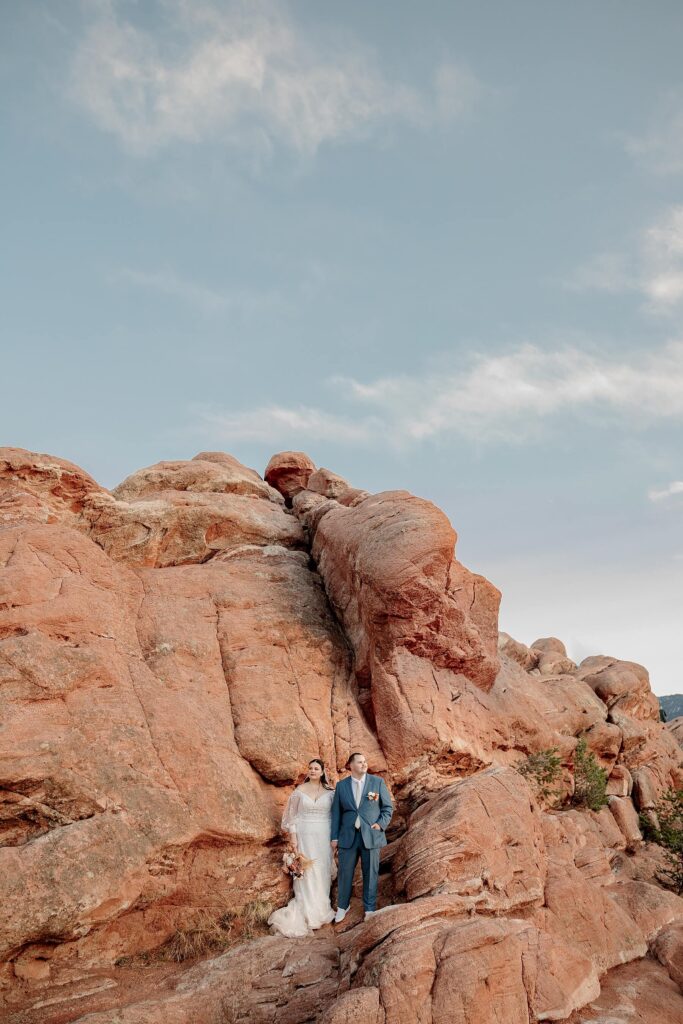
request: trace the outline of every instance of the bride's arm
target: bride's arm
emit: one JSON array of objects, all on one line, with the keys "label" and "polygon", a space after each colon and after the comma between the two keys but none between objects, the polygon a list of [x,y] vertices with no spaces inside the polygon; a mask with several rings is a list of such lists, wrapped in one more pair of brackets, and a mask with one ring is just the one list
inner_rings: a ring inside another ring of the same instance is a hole
[{"label": "bride's arm", "polygon": [[301,802],[301,794],[298,788],[290,795],[283,814],[281,826],[282,830],[288,834],[290,843],[295,849],[297,848],[296,825],[296,820],[299,813]]}]

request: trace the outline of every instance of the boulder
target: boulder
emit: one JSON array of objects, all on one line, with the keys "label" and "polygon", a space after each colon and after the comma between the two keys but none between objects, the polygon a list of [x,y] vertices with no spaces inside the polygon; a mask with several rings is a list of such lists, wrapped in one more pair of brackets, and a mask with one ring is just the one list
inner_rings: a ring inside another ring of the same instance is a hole
[{"label": "boulder", "polygon": [[304,452],[287,451],[276,454],[270,460],[266,468],[264,476],[266,482],[280,493],[289,502],[300,491],[307,488],[309,477],[315,472],[316,466]]},{"label": "boulder", "polygon": [[556,675],[571,672],[576,668],[575,663],[568,657],[564,644],[556,638],[542,638],[533,642],[530,648],[538,653],[537,669],[543,675]]},{"label": "boulder", "polygon": [[683,922],[679,920],[662,928],[657,935],[651,947],[652,953],[666,969],[672,981],[676,983],[683,993]]}]

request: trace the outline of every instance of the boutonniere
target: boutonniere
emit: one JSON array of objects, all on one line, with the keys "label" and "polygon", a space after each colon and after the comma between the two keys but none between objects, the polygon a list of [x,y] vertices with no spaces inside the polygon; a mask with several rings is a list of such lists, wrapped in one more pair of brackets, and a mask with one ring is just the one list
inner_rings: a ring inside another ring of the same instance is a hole
[{"label": "boutonniere", "polygon": [[379,793],[375,791],[370,791],[367,795],[367,799],[371,801],[375,802],[379,800]]}]

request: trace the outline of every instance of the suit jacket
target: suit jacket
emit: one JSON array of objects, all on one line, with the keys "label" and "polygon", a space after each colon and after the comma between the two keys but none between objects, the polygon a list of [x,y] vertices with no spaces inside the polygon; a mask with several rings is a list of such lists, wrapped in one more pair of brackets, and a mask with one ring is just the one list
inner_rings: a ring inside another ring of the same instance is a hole
[{"label": "suit jacket", "polygon": [[[365,847],[369,849],[384,847],[387,843],[385,832],[393,813],[393,805],[386,785],[381,778],[367,773],[360,804],[356,806],[351,775],[340,781],[335,790],[331,812],[331,840],[337,840],[340,848],[349,848],[354,844],[356,832],[355,826],[356,816],[360,817],[362,838]],[[377,800],[367,798],[370,793],[378,793]],[[371,825],[375,823],[380,824],[380,830],[372,830]]]}]

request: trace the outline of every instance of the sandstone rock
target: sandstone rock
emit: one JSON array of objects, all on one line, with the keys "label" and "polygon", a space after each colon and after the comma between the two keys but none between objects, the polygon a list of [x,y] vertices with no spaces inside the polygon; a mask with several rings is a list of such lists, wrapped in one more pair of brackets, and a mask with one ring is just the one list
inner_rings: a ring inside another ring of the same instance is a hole
[{"label": "sandstone rock", "polygon": [[455,534],[447,520],[433,505],[400,491],[371,496],[354,508],[332,507],[319,520],[313,542],[313,554],[329,595],[352,646],[359,684],[369,688],[378,735],[385,754],[393,764],[404,763],[427,749],[449,750],[449,710],[462,691],[459,675],[486,690],[492,686],[498,666],[496,657],[498,592],[487,581],[468,572],[453,557]]},{"label": "sandstone rock", "polygon": [[568,658],[564,644],[556,638],[542,638],[533,642],[531,646],[532,650],[538,652],[538,661],[537,665],[539,672],[543,675],[555,675],[570,672],[576,668],[575,662]]},{"label": "sandstone rock", "polygon": [[607,784],[607,794],[621,797],[630,796],[633,788],[633,781],[630,773],[626,767],[622,765],[615,765],[612,769]]},{"label": "sandstone rock", "polygon": [[79,1018],[79,1024],[131,1024],[196,1024],[213,1021],[233,1021],[242,1024],[297,1024],[315,1019],[318,1007],[333,1001],[338,989],[337,950],[332,940],[321,937],[295,940],[272,936],[233,950],[220,957],[200,963],[172,979],[162,990],[143,1002],[134,1002],[117,1009],[114,1018],[109,1010]]},{"label": "sandstone rock", "polygon": [[321,1024],[366,1024],[385,1024],[386,1019],[384,1011],[379,999],[379,990],[374,986],[352,989],[339,997],[318,1019]]},{"label": "sandstone rock", "polygon": [[528,1021],[530,1008],[536,1019],[563,1020],[576,1007],[595,997],[600,990],[597,977],[589,961],[539,932],[526,921],[477,918],[471,921],[433,922],[394,931],[366,957],[356,976],[358,984],[377,984],[388,1024],[496,1024],[501,1021]]},{"label": "sandstone rock", "polygon": [[499,632],[498,637],[498,650],[503,654],[520,664],[527,672],[537,667],[540,659],[540,653],[515,640],[508,634],[504,632]]},{"label": "sandstone rock", "polygon": [[282,501],[281,495],[260,478],[256,472],[243,466],[235,459],[228,457],[220,458],[220,453],[208,453],[209,457],[205,460],[199,455],[189,461],[172,461],[164,462],[139,470],[127,478],[112,492],[116,498],[126,501],[136,501],[147,499],[173,491],[217,494],[226,493],[258,497],[278,503]]},{"label": "sandstone rock", "polygon": [[70,525],[73,516],[78,514],[91,497],[108,493],[86,472],[68,461],[50,455],[33,453],[22,449],[12,448],[0,448],[0,493],[4,496],[18,492],[31,496],[33,507],[37,503],[52,510],[52,522],[63,516]]},{"label": "sandstone rock", "polygon": [[608,799],[609,803],[609,809],[626,840],[628,849],[632,847],[643,839],[640,829],[638,815],[629,797],[610,796]]},{"label": "sandstone rock", "polygon": [[[88,1023],[154,1024],[368,1020],[372,1024],[527,1024],[530,1019],[564,1019],[598,994],[597,976],[630,960],[631,1014],[640,1013],[648,986],[647,938],[673,972],[681,901],[656,885],[662,849],[639,841],[628,788],[646,809],[669,787],[683,783],[683,757],[673,734],[654,717],[646,671],[612,658],[589,658],[576,669],[559,641],[549,638],[526,647],[497,632],[498,591],[454,560],[455,533],[439,509],[402,491],[368,496],[298,452],[276,455],[262,478],[226,453],[212,452],[139,470],[111,493],[77,467],[51,456],[5,448],[0,454],[0,893],[2,900],[0,1002],[14,1024],[62,1024],[90,1011]],[[356,906],[345,925],[296,942],[276,937],[247,942],[221,957],[188,966],[154,961],[153,949],[206,916],[239,915],[287,900],[290,889],[280,869],[279,824],[282,805],[312,756],[322,756],[333,779],[354,749],[365,751],[372,770],[384,773],[398,805],[382,861],[380,912],[364,923]],[[554,748],[566,766],[580,735],[610,771],[611,810],[543,812],[514,766],[528,754]],[[127,961],[150,954],[153,960],[143,972]]]},{"label": "sandstone rock", "polygon": [[648,673],[644,667],[632,662],[621,661],[608,657],[600,656],[583,659],[579,668],[579,675],[593,688],[596,693],[610,708],[617,705],[620,711],[627,713],[632,717],[659,722],[659,705],[655,695],[651,692]]},{"label": "sandstone rock", "polygon": [[353,487],[341,477],[324,468],[320,468],[310,475],[307,486],[310,491],[321,495],[326,498],[333,499],[343,506],[351,507],[359,503],[359,501],[369,496],[369,492]]},{"label": "sandstone rock", "polygon": [[639,810],[648,810],[654,807],[658,801],[657,781],[653,772],[646,766],[638,768],[634,773],[633,780],[633,798]]},{"label": "sandstone rock", "polygon": [[305,453],[289,451],[276,454],[270,460],[266,468],[264,476],[267,483],[279,491],[286,500],[290,500],[296,494],[307,487],[309,478],[316,469],[315,465]]},{"label": "sandstone rock", "polygon": [[667,971],[671,979],[678,985],[683,993],[683,922],[677,921],[672,924],[662,928],[652,944],[652,952]]},{"label": "sandstone rock", "polygon": [[590,958],[599,974],[621,963],[644,956],[647,950],[647,942],[630,915],[611,899],[609,886],[602,887],[591,884],[576,864],[577,851],[580,847],[567,828],[576,828],[573,824],[557,817],[545,816],[544,831],[548,861],[544,905],[534,910],[531,918],[539,928]]},{"label": "sandstone rock", "polygon": [[[107,944],[97,944],[112,922],[124,917],[126,926],[111,933],[110,958],[143,947],[157,944],[167,936],[152,913],[145,919],[133,909],[170,899],[187,908],[206,903],[208,886],[236,910],[255,897],[281,901],[286,887],[276,851],[260,845],[277,834],[283,790],[268,790],[262,779],[292,783],[312,756],[324,755],[333,776],[354,746],[366,750],[375,770],[384,768],[383,756],[357,704],[345,642],[331,616],[319,578],[309,571],[307,557],[278,545],[246,547],[211,565],[135,572],[114,562],[84,534],[60,525],[22,521],[1,531],[0,677],[5,704],[0,742],[3,789],[2,836],[0,890],[10,925],[2,930],[1,947],[8,952],[40,939],[80,943],[84,963],[91,953],[106,960]],[[50,844],[34,841],[49,833]]]},{"label": "sandstone rock", "polygon": [[602,979],[600,995],[593,1002],[570,1017],[567,1024],[681,1024],[683,1020],[683,1000],[674,982],[668,977],[665,969],[659,964],[650,960],[643,960],[617,968]]},{"label": "sandstone rock", "polygon": [[680,716],[665,724],[667,728],[676,740],[680,746],[683,746],[683,716]]},{"label": "sandstone rock", "polygon": [[651,941],[663,927],[683,918],[683,900],[674,893],[646,881],[621,881],[610,889],[610,896],[635,922],[647,942]]},{"label": "sandstone rock", "polygon": [[[392,864],[397,890],[412,900],[429,893],[452,894],[467,898],[473,908],[488,912],[504,913],[542,903],[545,877],[545,849],[539,811],[526,783],[515,769],[495,767],[446,788],[417,810],[410,820],[407,834],[399,842]],[[490,821],[497,821],[495,831],[490,828]]]}]

